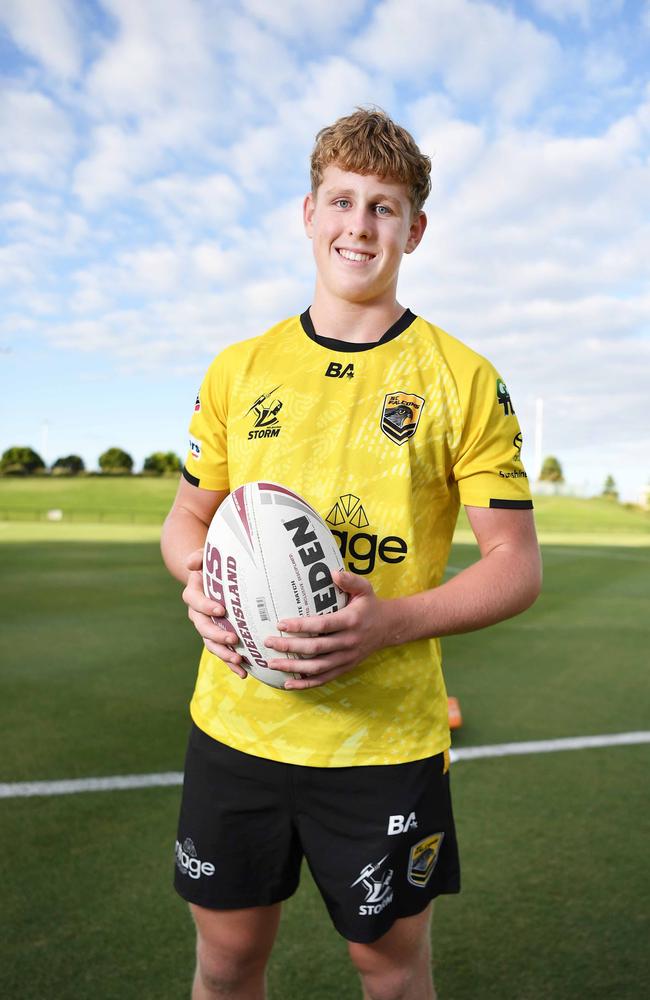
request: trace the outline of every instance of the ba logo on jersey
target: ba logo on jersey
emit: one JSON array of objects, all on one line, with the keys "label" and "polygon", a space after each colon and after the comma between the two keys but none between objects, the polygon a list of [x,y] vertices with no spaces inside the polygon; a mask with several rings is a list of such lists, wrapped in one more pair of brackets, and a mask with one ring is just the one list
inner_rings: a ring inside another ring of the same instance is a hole
[{"label": "ba logo on jersey", "polygon": [[344,379],[342,378],[353,379],[354,377],[354,366],[352,362],[345,365],[338,362],[330,362],[325,372],[325,376],[331,378]]},{"label": "ba logo on jersey", "polygon": [[247,411],[246,416],[253,415],[254,419],[254,428],[248,432],[248,439],[275,437],[279,436],[281,429],[278,416],[283,404],[278,398],[274,398],[275,393],[282,386],[278,385],[268,392],[259,396]]},{"label": "ba logo on jersey", "polygon": [[395,444],[401,445],[411,438],[416,432],[424,405],[425,399],[418,395],[397,391],[385,395],[381,418],[381,429]]}]

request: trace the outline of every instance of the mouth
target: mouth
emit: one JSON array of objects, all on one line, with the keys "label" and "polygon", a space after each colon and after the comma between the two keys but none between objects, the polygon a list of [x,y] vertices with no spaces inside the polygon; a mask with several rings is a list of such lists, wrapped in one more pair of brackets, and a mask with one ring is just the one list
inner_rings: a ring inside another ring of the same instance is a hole
[{"label": "mouth", "polygon": [[364,252],[355,251],[344,248],[335,248],[338,255],[349,261],[359,263],[367,263],[375,258],[376,255]]}]

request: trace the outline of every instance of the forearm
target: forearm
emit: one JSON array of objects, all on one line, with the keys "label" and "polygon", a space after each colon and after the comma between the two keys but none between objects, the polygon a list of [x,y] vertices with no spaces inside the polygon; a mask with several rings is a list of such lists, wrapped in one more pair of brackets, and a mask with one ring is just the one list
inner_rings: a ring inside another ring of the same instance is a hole
[{"label": "forearm", "polygon": [[422,638],[439,637],[477,630],[514,616],[527,609],[539,594],[541,582],[541,565],[537,549],[522,553],[506,547],[499,547],[437,588],[406,597],[387,601],[385,607],[388,630],[388,645],[396,645]]},{"label": "forearm", "polygon": [[207,525],[191,512],[184,509],[173,509],[168,516],[164,523],[161,536],[161,549],[164,562],[171,574],[183,584],[187,583],[189,572],[187,561],[189,554],[203,547],[207,531]]}]

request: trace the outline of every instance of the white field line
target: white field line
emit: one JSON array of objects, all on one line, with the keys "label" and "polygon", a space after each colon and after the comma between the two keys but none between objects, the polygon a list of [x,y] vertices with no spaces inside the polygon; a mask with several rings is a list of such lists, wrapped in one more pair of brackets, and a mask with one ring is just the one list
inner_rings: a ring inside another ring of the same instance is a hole
[{"label": "white field line", "polygon": [[[132,775],[36,782],[0,783],[0,799],[7,798],[59,795],[89,792],[182,785],[182,772],[166,772],[168,773]],[[451,751],[451,762],[531,754],[536,754],[562,751],[644,744],[650,743],[650,730],[626,733],[576,737],[542,741],[532,741],[460,748]]]}]

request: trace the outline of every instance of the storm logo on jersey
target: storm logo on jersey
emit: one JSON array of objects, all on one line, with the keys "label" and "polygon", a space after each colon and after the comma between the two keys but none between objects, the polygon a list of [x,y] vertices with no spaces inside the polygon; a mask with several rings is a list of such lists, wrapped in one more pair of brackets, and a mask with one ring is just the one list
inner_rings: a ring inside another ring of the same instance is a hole
[{"label": "storm logo on jersey", "polygon": [[418,395],[397,391],[385,395],[381,418],[381,429],[394,443],[401,445],[413,436],[417,429],[425,400]]},{"label": "storm logo on jersey", "polygon": [[279,385],[268,392],[259,396],[247,411],[246,416],[252,413],[255,415],[254,429],[248,432],[248,439],[275,437],[279,436],[281,429],[278,415],[284,403],[276,398],[272,398],[274,394],[281,386]]}]

